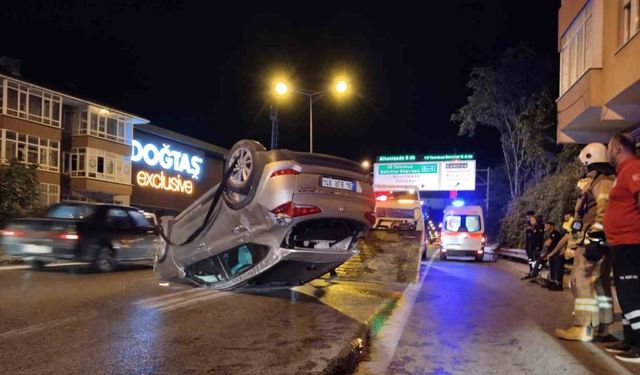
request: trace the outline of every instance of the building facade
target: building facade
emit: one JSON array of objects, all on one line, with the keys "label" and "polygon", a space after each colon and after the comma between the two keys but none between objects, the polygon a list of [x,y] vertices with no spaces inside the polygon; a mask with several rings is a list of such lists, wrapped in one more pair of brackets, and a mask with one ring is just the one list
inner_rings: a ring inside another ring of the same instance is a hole
[{"label": "building facade", "polygon": [[69,95],[28,82],[16,76],[0,74],[0,167],[16,160],[24,164],[37,165],[37,175],[40,185],[40,206],[46,206],[61,201],[76,201],[133,205],[162,214],[174,214],[184,208],[221,179],[226,150],[222,148],[151,125],[144,118]]},{"label": "building facade", "polygon": [[560,91],[557,103],[558,116],[557,139],[558,143],[572,143],[607,142],[612,135],[622,130],[630,132],[639,138],[640,110],[640,0],[563,0],[559,9],[558,24],[558,49],[560,56]]}]

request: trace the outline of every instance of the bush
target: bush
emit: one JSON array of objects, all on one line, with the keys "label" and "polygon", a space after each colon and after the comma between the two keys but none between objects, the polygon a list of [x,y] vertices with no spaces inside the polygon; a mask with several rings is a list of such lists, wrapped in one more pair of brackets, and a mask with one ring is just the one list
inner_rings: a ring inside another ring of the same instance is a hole
[{"label": "bush", "polygon": [[551,220],[558,226],[562,224],[564,214],[573,213],[578,195],[577,182],[581,175],[581,164],[575,161],[568,164],[542,179],[539,184],[528,189],[519,197],[512,201],[508,208],[507,212],[501,223],[499,242],[503,247],[522,248],[524,244],[524,237],[525,213],[530,210],[534,211],[545,220]]},{"label": "bush", "polygon": [[37,165],[31,165],[27,166],[15,160],[7,167],[0,168],[0,222],[15,217],[24,216],[33,212],[37,207],[39,196],[39,184],[36,172]]}]

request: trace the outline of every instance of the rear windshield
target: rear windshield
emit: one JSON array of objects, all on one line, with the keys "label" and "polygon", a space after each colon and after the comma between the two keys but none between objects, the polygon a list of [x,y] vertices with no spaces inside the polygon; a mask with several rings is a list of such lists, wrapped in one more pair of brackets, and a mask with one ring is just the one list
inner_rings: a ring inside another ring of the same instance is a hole
[{"label": "rear windshield", "polygon": [[479,215],[446,215],[445,220],[445,230],[449,231],[460,232],[477,232],[481,231],[481,221]]},{"label": "rear windshield", "polygon": [[414,209],[387,208],[377,207],[375,213],[377,217],[391,218],[414,219]]},{"label": "rear windshield", "polygon": [[69,219],[84,219],[92,215],[95,211],[95,206],[85,205],[55,205],[47,212],[46,217],[52,218]]}]

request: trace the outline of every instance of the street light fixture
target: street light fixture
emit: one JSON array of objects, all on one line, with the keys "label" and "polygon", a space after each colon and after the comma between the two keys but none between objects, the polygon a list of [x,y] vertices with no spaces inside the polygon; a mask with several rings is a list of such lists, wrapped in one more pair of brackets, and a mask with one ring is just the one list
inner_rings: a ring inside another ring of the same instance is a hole
[{"label": "street light fixture", "polygon": [[[274,90],[278,96],[285,96],[290,92],[303,95],[309,98],[309,127],[310,131],[309,152],[313,154],[313,102],[315,98],[319,98],[326,94],[328,90],[322,90],[313,92],[307,90],[291,88],[285,81],[278,81],[275,83]],[[342,96],[350,90],[350,84],[344,79],[340,79],[335,82],[334,88],[335,93]]]},{"label": "street light fixture", "polygon": [[365,160],[363,161],[362,161],[361,165],[363,168],[368,170],[369,169],[371,165],[369,161],[370,160]]}]

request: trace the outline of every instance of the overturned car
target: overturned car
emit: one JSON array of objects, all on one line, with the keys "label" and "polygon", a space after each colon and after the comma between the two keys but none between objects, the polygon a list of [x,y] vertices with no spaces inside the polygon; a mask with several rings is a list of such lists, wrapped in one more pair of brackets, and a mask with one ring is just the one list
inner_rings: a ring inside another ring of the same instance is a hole
[{"label": "overturned car", "polygon": [[166,245],[156,261],[155,270],[163,279],[189,281],[198,285],[221,289],[231,289],[245,284],[270,285],[299,285],[314,279],[334,269],[357,253],[357,242],[370,228],[375,221],[373,192],[368,172],[355,162],[332,156],[281,150],[267,151],[259,142],[244,140],[236,143],[229,153],[222,182],[206,193],[176,217],[163,217],[162,224]]}]

